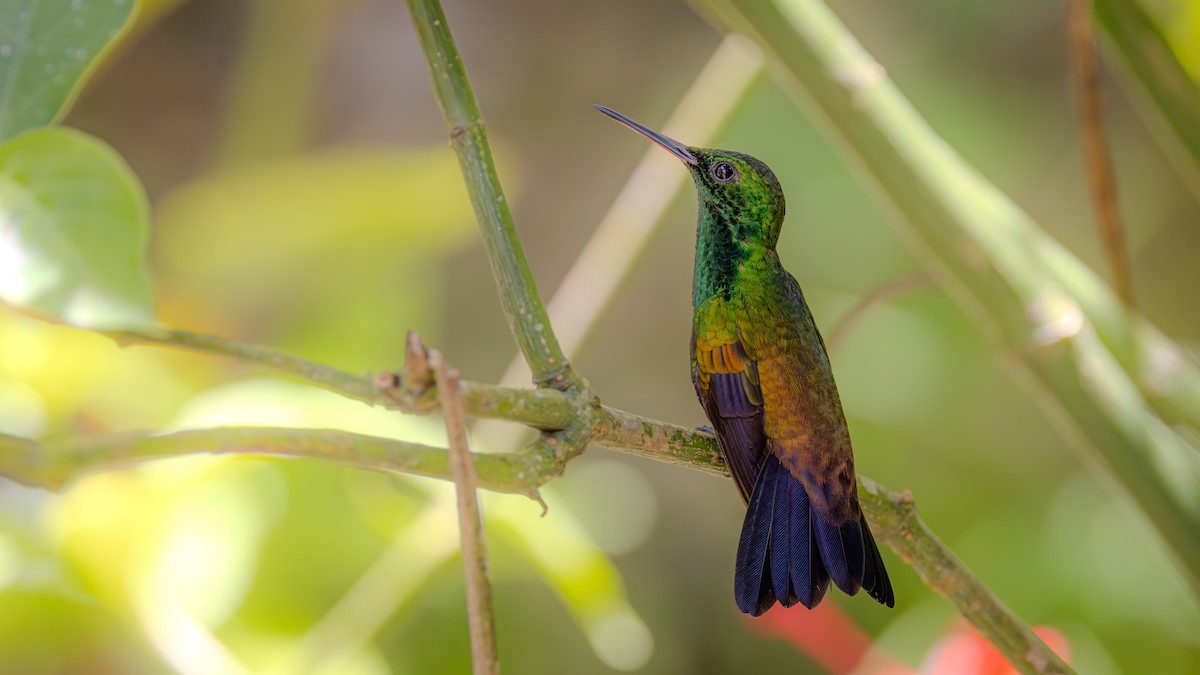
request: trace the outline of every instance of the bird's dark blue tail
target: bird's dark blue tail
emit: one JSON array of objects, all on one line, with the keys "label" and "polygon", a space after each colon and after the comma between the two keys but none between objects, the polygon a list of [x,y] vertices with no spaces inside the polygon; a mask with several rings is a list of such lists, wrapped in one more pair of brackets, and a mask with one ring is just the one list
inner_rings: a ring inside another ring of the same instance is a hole
[{"label": "bird's dark blue tail", "polygon": [[838,527],[830,524],[812,508],[804,486],[769,452],[759,472],[748,506],[738,547],[735,575],[735,598],[740,611],[757,616],[768,610],[777,600],[786,607],[799,603],[811,609],[820,602],[832,580],[841,590],[853,596],[862,587],[872,598],[889,607],[894,606],[894,594],[879,552],[865,520],[861,516]]}]

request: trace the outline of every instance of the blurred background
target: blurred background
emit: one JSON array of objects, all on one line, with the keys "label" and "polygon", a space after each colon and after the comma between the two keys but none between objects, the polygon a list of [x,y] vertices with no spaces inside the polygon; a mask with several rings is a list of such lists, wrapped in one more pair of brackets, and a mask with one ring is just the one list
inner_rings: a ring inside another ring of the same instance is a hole
[{"label": "blurred background", "polygon": [[[147,1],[137,30],[92,81],[66,122],[111,142],[146,184],[155,210],[151,260],[160,320],[168,325],[265,344],[358,373],[397,368],[406,330],[418,330],[470,379],[497,382],[515,353],[404,5],[386,0]],[[470,661],[451,493],[434,481],[372,474],[317,463],[249,458],[194,458],[85,478],[57,495],[0,482],[0,673],[462,673]],[[1023,619],[1058,631],[1080,673],[1200,673],[1200,612],[1149,526],[1116,488],[1076,456],[1024,385],[942,290],[926,285],[870,309],[831,350],[861,472],[896,490],[911,490],[931,528]],[[485,496],[501,661],[506,673],[726,673],[839,671],[818,652],[871,649],[864,672],[930,665],[962,629],[955,611],[885,549],[898,606],[887,612],[866,598],[830,594],[825,645],[805,646],[740,617],[732,601],[732,567],[743,508],[730,483],[698,473],[593,448],[545,491],[549,515],[521,496]],[[601,102],[660,127],[721,39],[684,3],[447,0],[445,8],[488,122],[501,173],[537,281],[546,297],[555,289],[647,146],[591,108]],[[839,0],[831,5],[940,135],[1092,267],[1103,271],[1070,94],[1063,3]],[[439,419],[403,419],[230,360],[145,348],[120,349],[96,335],[32,321],[0,306],[0,431],[45,438],[234,423],[330,427],[443,444]],[[888,218],[817,127],[766,77],[755,81],[714,144],[755,154],[772,166],[786,190],[790,214],[778,249],[827,332],[864,294],[919,270]],[[607,404],[684,426],[702,423],[686,364],[695,201],[690,191],[677,201],[574,362]],[[1114,81],[1107,81],[1109,131],[1140,307],[1166,333],[1194,351],[1200,343],[1198,209]],[[1147,2],[1195,76],[1200,76],[1200,4],[1186,0]]]}]

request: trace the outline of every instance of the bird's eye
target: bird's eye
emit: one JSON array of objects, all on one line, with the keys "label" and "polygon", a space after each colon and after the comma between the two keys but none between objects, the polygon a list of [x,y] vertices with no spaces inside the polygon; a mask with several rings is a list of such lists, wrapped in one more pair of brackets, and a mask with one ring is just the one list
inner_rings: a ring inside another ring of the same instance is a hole
[{"label": "bird's eye", "polygon": [[718,162],[712,166],[710,173],[715,180],[722,183],[727,183],[735,180],[738,176],[737,171],[730,162]]}]

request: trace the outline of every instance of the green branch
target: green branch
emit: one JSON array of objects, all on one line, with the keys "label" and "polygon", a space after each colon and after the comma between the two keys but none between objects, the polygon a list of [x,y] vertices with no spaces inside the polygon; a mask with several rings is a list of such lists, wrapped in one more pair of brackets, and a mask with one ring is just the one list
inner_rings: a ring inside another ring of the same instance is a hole
[{"label": "green branch", "polygon": [[407,0],[413,23],[426,56],[435,93],[443,111],[452,146],[456,152],[500,294],[500,298],[509,326],[532,372],[534,382],[564,389],[580,384],[581,380],[569,366],[556,338],[535,284],[494,166],[484,122],[442,9],[436,0]]},{"label": "green branch", "polygon": [[[104,333],[121,345],[152,345],[182,349],[241,359],[296,376],[311,384],[355,400],[413,414],[423,414],[438,410],[437,388],[425,388],[417,394],[402,386],[381,386],[378,378],[358,376],[326,365],[312,362],[275,351],[263,346],[178,330],[162,329],[157,331],[125,331]],[[571,423],[576,417],[572,404],[564,393],[551,389],[531,391],[464,381],[463,392],[469,413],[472,417],[502,419],[541,429],[560,429]]]},{"label": "green branch", "polygon": [[702,0],[722,25],[751,36],[778,65],[781,82],[804,100],[840,139],[867,178],[899,213],[929,271],[996,340],[1002,350],[1013,355],[1046,398],[1048,412],[1058,417],[1087,456],[1095,458],[1125,487],[1159,531],[1196,593],[1200,595],[1200,488],[1200,457],[1167,423],[1200,428],[1200,365],[1141,317],[1128,310],[1095,274],[1044,232],[1032,219],[955,154],[928,126],[875,62],[823,3],[816,0]]},{"label": "green branch", "polygon": [[[158,435],[135,433],[37,442],[29,439],[0,434],[0,474],[23,485],[57,491],[64,489],[73,481],[90,474],[130,468],[147,462],[199,454],[245,454],[319,460],[360,469],[404,473],[450,480],[449,458],[445,449],[425,445],[334,430],[257,427],[217,427]],[[536,493],[536,479],[530,477],[525,464],[513,455],[476,455],[476,462],[483,486],[493,491],[526,494]]]}]

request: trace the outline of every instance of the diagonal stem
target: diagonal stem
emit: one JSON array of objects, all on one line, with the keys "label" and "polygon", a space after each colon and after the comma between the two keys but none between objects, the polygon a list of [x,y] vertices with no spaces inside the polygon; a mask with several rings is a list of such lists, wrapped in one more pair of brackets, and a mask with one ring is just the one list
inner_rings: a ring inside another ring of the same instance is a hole
[{"label": "diagonal stem", "polygon": [[912,496],[908,492],[897,494],[864,477],[860,482],[860,497],[871,518],[872,528],[905,562],[909,563],[931,589],[951,602],[967,620],[1019,669],[1028,673],[1069,673],[1074,672],[1055,655],[1027,625],[1023,623],[976,577],[968,571],[962,562],[928,527],[917,515]]}]

